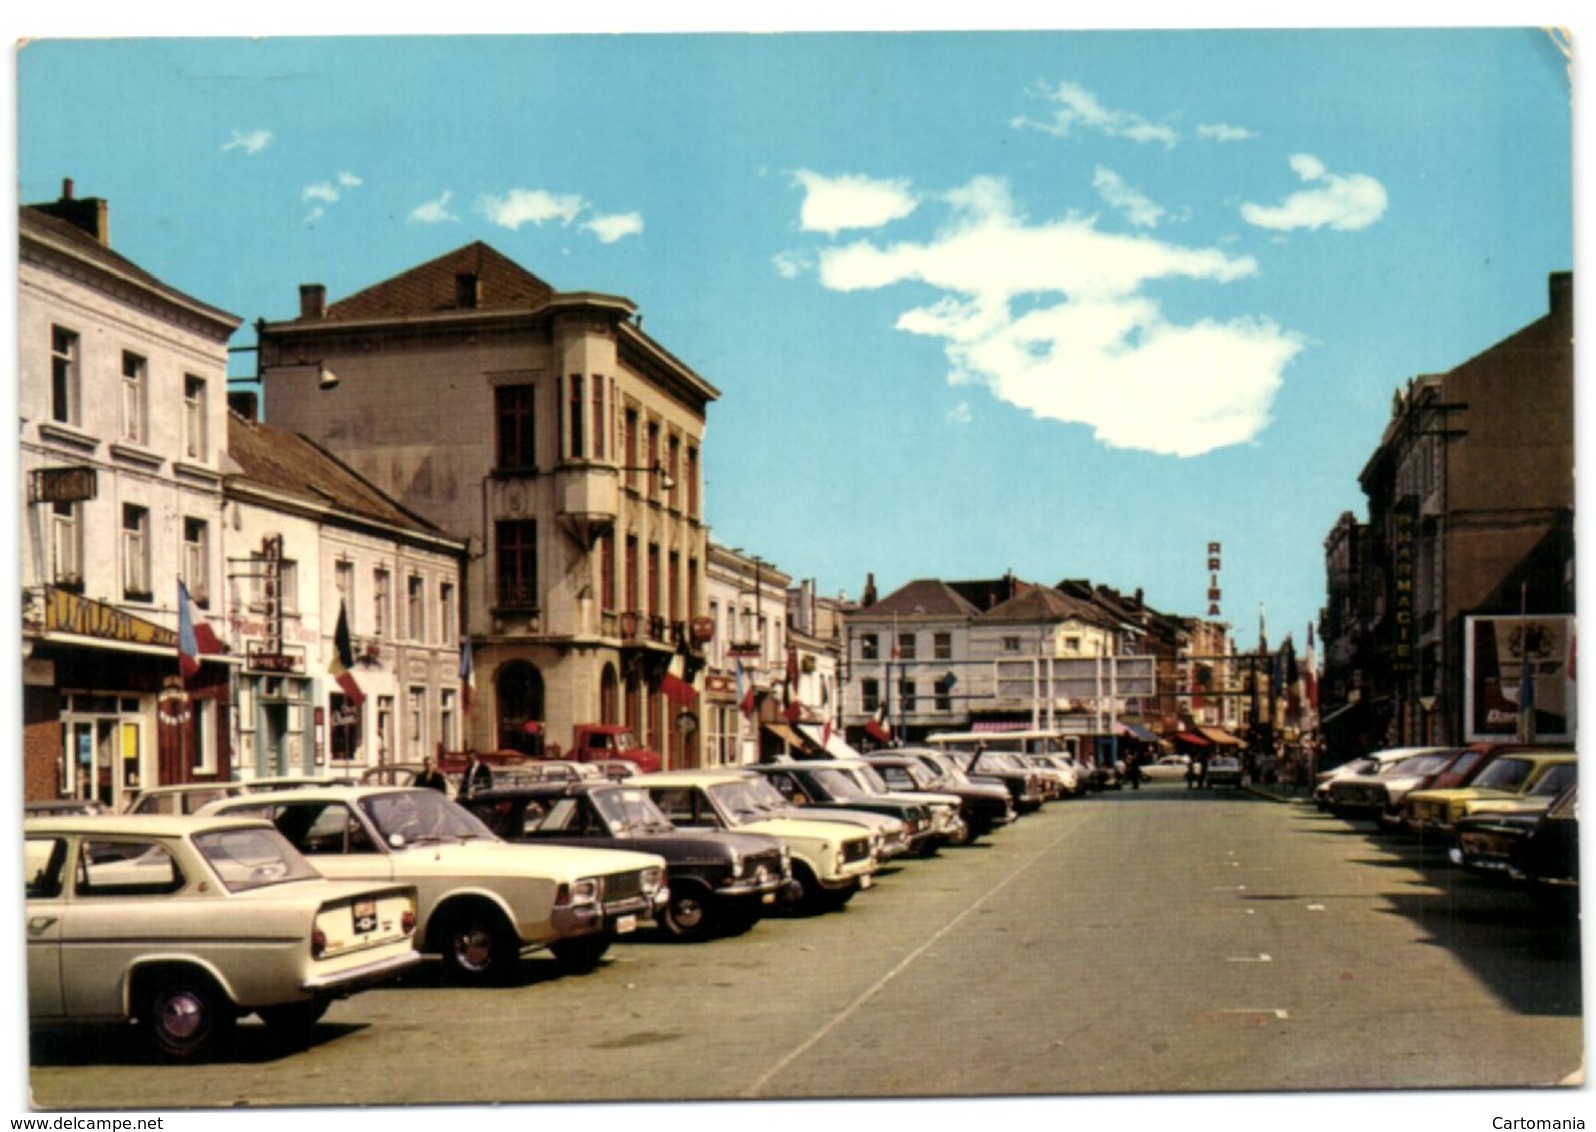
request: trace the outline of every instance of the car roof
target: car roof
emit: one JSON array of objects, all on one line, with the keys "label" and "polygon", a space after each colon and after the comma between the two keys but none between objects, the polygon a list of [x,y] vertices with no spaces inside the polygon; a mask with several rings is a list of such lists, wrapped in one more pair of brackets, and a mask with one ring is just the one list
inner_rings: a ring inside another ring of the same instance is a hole
[{"label": "car roof", "polygon": [[747,768],[737,767],[714,769],[683,769],[653,772],[629,779],[626,784],[631,786],[704,785],[748,781]]},{"label": "car roof", "polygon": [[391,794],[437,794],[442,797],[442,793],[427,787],[376,785],[336,785],[310,786],[287,790],[264,791],[252,794],[241,794],[208,804],[201,812],[214,812],[217,807],[231,808],[242,805],[259,805],[280,802],[312,800],[345,800]]},{"label": "car roof", "polygon": [[204,831],[232,828],[271,827],[269,822],[257,817],[208,815],[123,814],[100,814],[96,815],[55,815],[24,817],[24,833],[63,834],[80,833],[95,836],[126,834],[163,837],[181,837]]}]

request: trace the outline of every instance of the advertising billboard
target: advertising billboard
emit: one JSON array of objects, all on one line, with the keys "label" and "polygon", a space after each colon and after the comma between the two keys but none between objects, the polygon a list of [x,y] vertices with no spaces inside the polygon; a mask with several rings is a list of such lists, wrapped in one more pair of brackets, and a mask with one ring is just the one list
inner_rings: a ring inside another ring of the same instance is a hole
[{"label": "advertising billboard", "polygon": [[1465,618],[1465,741],[1574,741],[1576,726],[1575,664],[1575,620],[1570,615],[1518,615],[1514,616],[1478,616]]}]

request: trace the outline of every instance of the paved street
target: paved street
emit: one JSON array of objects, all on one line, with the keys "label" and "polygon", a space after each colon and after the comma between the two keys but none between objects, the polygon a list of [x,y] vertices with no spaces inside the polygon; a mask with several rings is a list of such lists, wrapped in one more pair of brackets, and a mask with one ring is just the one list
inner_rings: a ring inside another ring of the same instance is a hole
[{"label": "paved street", "polygon": [[1579,951],[1572,931],[1536,923],[1516,897],[1453,874],[1436,853],[1380,839],[1312,809],[1229,791],[1190,793],[1178,781],[1053,805],[977,847],[903,865],[837,915],[763,922],[743,937],[694,946],[641,938],[613,949],[607,965],[587,977],[556,977],[547,961],[531,960],[517,986],[471,992],[436,985],[429,974],[334,1005],[305,1051],[281,1051],[251,1022],[232,1061],[200,1067],[150,1066],[129,1037],[64,1032],[35,1035],[32,1076],[35,1104],[52,1109],[831,1097],[1264,1092],[1548,1087],[1568,1079],[1582,1063]]}]

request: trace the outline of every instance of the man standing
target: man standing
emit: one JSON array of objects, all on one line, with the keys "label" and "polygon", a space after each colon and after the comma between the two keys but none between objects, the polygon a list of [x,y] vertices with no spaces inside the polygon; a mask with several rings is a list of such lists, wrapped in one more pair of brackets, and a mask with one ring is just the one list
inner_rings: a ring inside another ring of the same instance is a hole
[{"label": "man standing", "polygon": [[434,760],[429,756],[423,759],[422,769],[415,779],[414,785],[447,793],[448,785],[445,776],[435,768]]},{"label": "man standing", "polygon": [[471,748],[468,752],[468,764],[463,777],[461,788],[462,794],[467,796],[492,788],[493,780],[491,769],[482,761],[478,752]]}]

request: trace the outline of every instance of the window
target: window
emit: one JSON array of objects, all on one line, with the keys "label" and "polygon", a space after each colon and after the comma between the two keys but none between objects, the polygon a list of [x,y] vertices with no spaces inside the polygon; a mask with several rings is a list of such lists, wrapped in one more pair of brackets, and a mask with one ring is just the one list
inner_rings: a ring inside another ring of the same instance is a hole
[{"label": "window", "polygon": [[51,391],[51,419],[59,423],[76,424],[79,419],[81,356],[81,341],[77,333],[58,326],[52,326],[51,341],[52,382]]},{"label": "window", "polygon": [[670,487],[667,493],[669,506],[674,509],[679,506],[681,485],[680,468],[680,457],[681,443],[679,437],[673,435],[668,438],[667,453],[666,476],[670,483]]},{"label": "window", "polygon": [[637,411],[629,408],[623,413],[622,428],[622,457],[628,469],[625,473],[625,485],[629,488],[635,488],[635,468],[639,463],[637,448],[639,418]]},{"label": "window", "polygon": [[340,602],[346,609],[351,611],[355,610],[354,577],[354,563],[348,560],[340,560],[335,563],[335,591]]},{"label": "window", "polygon": [[866,713],[874,713],[881,707],[880,690],[880,681],[875,678],[863,678],[861,682],[861,708]]},{"label": "window", "polygon": [[1002,639],[1002,648],[1005,653],[1016,654],[1020,652],[1021,648],[1021,639],[1017,636],[1007,636]]},{"label": "window", "polygon": [[407,628],[409,638],[414,641],[426,641],[425,611],[425,583],[422,577],[412,574],[407,581]]},{"label": "window", "polygon": [[657,616],[660,609],[660,550],[658,544],[650,544],[647,551],[647,611],[650,616]]},{"label": "window", "polygon": [[207,388],[205,380],[194,375],[185,375],[184,392],[183,443],[185,458],[202,461],[207,458]]},{"label": "window", "polygon": [[948,632],[936,632],[933,639],[933,653],[934,659],[947,660],[952,658],[952,635]]},{"label": "window", "polygon": [[648,493],[651,498],[657,494],[659,484],[656,469],[659,462],[659,427],[657,423],[650,423],[647,428],[647,447],[645,457],[645,464],[649,470],[648,475]]},{"label": "window", "polygon": [[686,450],[685,466],[682,477],[686,490],[686,511],[689,518],[699,518],[698,482],[698,449],[690,445]]},{"label": "window", "polygon": [[124,504],[122,510],[122,559],[123,597],[127,600],[148,602],[152,600],[150,552],[150,518],[148,509],[131,504]]},{"label": "window", "polygon": [[497,425],[497,467],[503,470],[530,470],[536,467],[534,398],[535,386],[529,385],[499,386],[495,391],[495,409]]},{"label": "window", "polygon": [[667,618],[673,623],[680,621],[679,599],[681,583],[680,574],[681,564],[680,555],[673,551],[668,554],[667,565],[667,579],[666,610]]},{"label": "window", "polygon": [[573,459],[580,459],[585,455],[584,434],[584,379],[582,374],[572,374],[569,379],[569,443],[568,456]]},{"label": "window", "polygon": [[1066,652],[1073,653],[1079,653],[1081,650],[1081,638],[1076,635],[1071,635],[1064,638],[1064,646]]},{"label": "window", "polygon": [[52,546],[54,558],[53,580],[56,585],[77,589],[80,593],[83,583],[83,564],[82,537],[78,504],[70,502],[60,502],[52,504]]},{"label": "window", "polygon": [[446,645],[454,643],[460,627],[456,605],[455,586],[449,582],[441,582],[439,589],[439,643]]},{"label": "window", "polygon": [[604,379],[600,376],[594,375],[592,381],[592,403],[593,407],[592,428],[592,454],[595,459],[601,460],[605,458],[605,402]]},{"label": "window", "polygon": [[615,544],[613,529],[601,536],[599,543],[600,607],[602,612],[614,612],[616,607]]},{"label": "window", "polygon": [[538,608],[537,525],[535,520],[497,521],[496,526],[498,604],[502,607],[533,609]]},{"label": "window", "polygon": [[874,660],[879,659],[879,636],[874,633],[862,634],[860,642],[861,650],[861,660]]},{"label": "window", "polygon": [[413,686],[408,689],[407,700],[407,737],[410,751],[415,755],[430,754],[426,732],[426,687]]},{"label": "window", "polygon": [[629,611],[638,611],[637,569],[639,544],[636,536],[628,535],[625,544],[625,556],[623,564],[623,576],[625,609]]},{"label": "window", "polygon": [[942,713],[952,712],[951,686],[942,680],[938,680],[935,685],[935,711]]},{"label": "window", "polygon": [[192,710],[197,714],[198,736],[197,749],[193,755],[193,771],[198,774],[216,774],[218,746],[217,728],[218,710],[217,700],[196,698],[191,701]]},{"label": "window", "polygon": [[906,660],[916,659],[916,633],[898,633],[897,638],[897,647],[896,654],[898,658]]},{"label": "window", "polygon": [[373,632],[375,636],[382,637],[389,635],[391,620],[391,574],[387,569],[378,567],[373,574]]},{"label": "window", "polygon": [[203,607],[209,604],[209,580],[208,575],[209,553],[209,541],[208,522],[187,516],[184,521],[183,571],[184,581],[190,595],[197,604]]},{"label": "window", "polygon": [[170,894],[179,891],[187,882],[166,847],[154,842],[87,840],[82,844],[77,869],[77,893],[85,897],[112,896],[150,896]]},{"label": "window", "polygon": [[900,680],[899,686],[900,710],[904,713],[909,713],[916,710],[916,682],[910,679]]},{"label": "window", "polygon": [[130,443],[143,444],[147,442],[147,363],[146,358],[124,350],[122,358],[122,438]]}]

